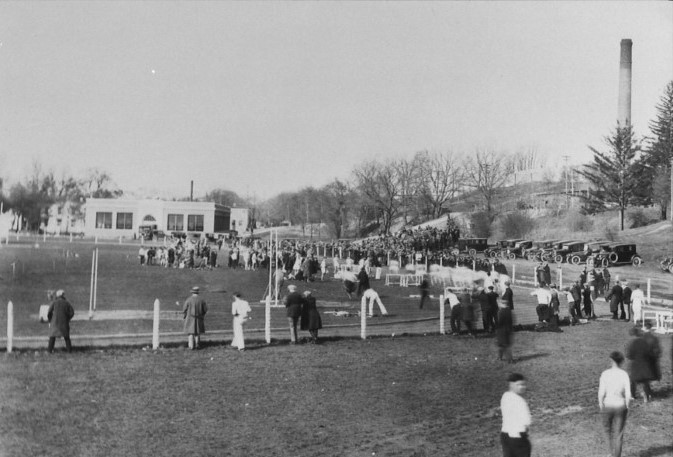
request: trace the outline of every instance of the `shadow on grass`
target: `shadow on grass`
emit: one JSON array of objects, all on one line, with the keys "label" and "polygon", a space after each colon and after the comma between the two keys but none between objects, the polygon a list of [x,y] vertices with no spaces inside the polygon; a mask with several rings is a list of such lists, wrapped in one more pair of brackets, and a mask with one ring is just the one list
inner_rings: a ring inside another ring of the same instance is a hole
[{"label": "shadow on grass", "polygon": [[669,455],[673,452],[673,445],[669,446],[659,446],[648,449],[638,454],[639,457],[653,457]]},{"label": "shadow on grass", "polygon": [[547,357],[551,355],[550,353],[534,353],[536,354],[531,354],[525,355],[518,357],[514,358],[517,363],[529,360],[537,359],[538,358]]}]

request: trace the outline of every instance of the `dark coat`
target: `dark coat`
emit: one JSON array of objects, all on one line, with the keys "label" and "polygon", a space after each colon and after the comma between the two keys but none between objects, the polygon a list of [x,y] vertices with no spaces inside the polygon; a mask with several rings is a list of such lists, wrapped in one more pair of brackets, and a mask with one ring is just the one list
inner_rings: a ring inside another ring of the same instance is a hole
[{"label": "dark coat", "polygon": [[204,299],[197,295],[191,295],[185,302],[183,308],[183,313],[185,321],[184,324],[184,333],[198,335],[205,332],[204,317],[208,309],[207,305]]},{"label": "dark coat", "polygon": [[475,320],[475,315],[474,304],[470,302],[470,298],[467,294],[463,296],[459,297],[462,307],[462,320],[466,322],[471,322]]},{"label": "dark coat", "polygon": [[48,312],[47,317],[50,324],[50,328],[49,337],[70,337],[70,330],[69,323],[74,315],[74,310],[70,303],[63,297],[59,297],[55,301],[51,303]]},{"label": "dark coat", "polygon": [[285,298],[286,316],[292,318],[300,318],[302,310],[302,306],[304,302],[304,298],[297,291],[289,293]]},{"label": "dark coat", "polygon": [[497,293],[493,291],[489,291],[486,295],[487,297],[488,307],[494,314],[498,312],[498,295]]},{"label": "dark coat", "polygon": [[613,313],[617,312],[620,304],[623,303],[623,291],[622,287],[618,284],[613,286],[611,291],[606,298],[606,299],[610,301],[610,311]]},{"label": "dark coat", "polygon": [[502,298],[503,302],[507,304],[510,309],[513,309],[513,292],[511,288],[507,287],[504,292]]},{"label": "dark coat", "polygon": [[511,309],[507,308],[499,308],[497,316],[496,332],[497,345],[500,347],[507,347],[511,346],[513,338],[513,315]]},{"label": "dark coat", "polygon": [[624,304],[629,304],[631,303],[631,299],[632,291],[629,286],[625,286],[623,289],[623,293],[622,295]]},{"label": "dark coat", "polygon": [[658,337],[652,333],[648,332],[643,333],[643,338],[647,343],[650,349],[651,364],[654,372],[655,379],[660,381],[661,377],[661,371],[659,361],[662,352]]},{"label": "dark coat", "polygon": [[656,380],[656,374],[654,364],[655,359],[652,355],[651,347],[644,338],[641,336],[633,339],[629,342],[626,351],[626,358],[630,360],[629,371],[629,376],[632,382],[641,382]]},{"label": "dark coat", "polygon": [[321,317],[317,309],[316,300],[313,296],[309,296],[304,299],[304,303],[302,307],[300,326],[300,330],[317,330],[322,328],[322,324]]},{"label": "dark coat", "polygon": [[548,265],[544,265],[543,269],[545,282],[546,284],[550,284],[551,282],[551,273],[549,265],[547,264]]}]

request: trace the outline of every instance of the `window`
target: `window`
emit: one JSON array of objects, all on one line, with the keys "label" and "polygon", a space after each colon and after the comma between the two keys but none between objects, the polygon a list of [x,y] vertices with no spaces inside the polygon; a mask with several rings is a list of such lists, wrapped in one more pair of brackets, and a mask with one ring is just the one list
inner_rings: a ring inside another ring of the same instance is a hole
[{"label": "window", "polygon": [[117,213],[117,217],[116,228],[119,229],[133,229],[133,213]]},{"label": "window", "polygon": [[112,212],[96,212],[96,229],[112,229]]},{"label": "window", "polygon": [[168,217],[167,230],[172,231],[184,231],[184,220],[183,215],[177,214],[169,214]]},{"label": "window", "polygon": [[188,231],[197,231],[201,232],[204,231],[204,215],[188,215]]}]

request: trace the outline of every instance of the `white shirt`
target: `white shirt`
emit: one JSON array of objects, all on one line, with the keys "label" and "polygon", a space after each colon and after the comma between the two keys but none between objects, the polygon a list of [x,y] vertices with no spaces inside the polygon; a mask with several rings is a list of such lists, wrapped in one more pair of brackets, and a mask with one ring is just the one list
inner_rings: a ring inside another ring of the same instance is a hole
[{"label": "white shirt", "polygon": [[375,290],[370,288],[365,291],[364,292],[362,296],[362,303],[366,303],[366,300],[369,299],[374,300],[379,299],[379,295],[378,294]]},{"label": "white shirt", "polygon": [[531,423],[531,415],[526,401],[519,395],[510,391],[506,391],[501,398],[502,426],[502,432],[507,434],[513,438],[518,438],[523,433],[527,431]]},{"label": "white shirt", "polygon": [[446,298],[449,302],[450,308],[452,308],[458,304],[460,303],[457,297],[454,293],[450,292],[448,292],[446,296]]},{"label": "white shirt", "polygon": [[537,298],[538,304],[542,304],[547,305],[550,303],[551,299],[551,294],[548,290],[540,288],[539,288],[535,290],[529,295],[533,295],[537,296]]},{"label": "white shirt", "polygon": [[602,372],[600,379],[598,395],[599,406],[603,407],[624,408],[628,408],[631,397],[630,379],[626,371],[616,366]]},{"label": "white shirt", "polygon": [[631,301],[634,306],[642,306],[645,302],[645,297],[643,292],[640,288],[636,288],[638,289],[633,290],[631,297]]},{"label": "white shirt", "polygon": [[232,304],[232,315],[237,316],[243,320],[247,319],[248,315],[251,311],[250,305],[246,300],[236,299]]}]

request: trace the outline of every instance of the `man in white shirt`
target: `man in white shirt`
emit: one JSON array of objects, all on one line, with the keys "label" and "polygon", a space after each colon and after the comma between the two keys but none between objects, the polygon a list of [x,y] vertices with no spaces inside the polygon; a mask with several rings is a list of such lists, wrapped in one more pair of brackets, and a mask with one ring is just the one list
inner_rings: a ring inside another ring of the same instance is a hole
[{"label": "man in white shirt", "polygon": [[601,375],[599,383],[598,398],[599,407],[603,418],[603,423],[607,436],[611,456],[620,457],[622,448],[623,432],[626,420],[629,405],[632,398],[631,393],[630,379],[627,373],[620,367],[624,360],[624,356],[621,352],[615,351],[610,354],[611,368],[604,371]]},{"label": "man in white shirt", "polygon": [[366,309],[368,300],[368,306],[369,310],[368,313],[368,317],[373,317],[373,313],[374,303],[378,304],[382,316],[389,315],[385,307],[381,301],[379,296],[377,292],[370,288],[363,292],[361,305]]},{"label": "man in white shirt", "polygon": [[530,457],[532,447],[528,437],[528,431],[531,424],[531,415],[526,401],[522,396],[526,390],[525,377],[521,374],[517,373],[513,373],[508,376],[509,390],[503,394],[500,405],[502,416],[501,442],[503,453],[503,457]]},{"label": "man in white shirt", "polygon": [[536,308],[538,318],[540,322],[548,322],[550,314],[549,309],[551,298],[551,294],[546,287],[539,287],[529,294],[537,297],[537,302],[538,304]]},{"label": "man in white shirt", "polygon": [[251,311],[250,304],[246,301],[241,299],[241,294],[236,292],[233,296],[232,310],[233,320],[233,337],[231,346],[238,348],[239,352],[245,350],[244,336],[243,331],[243,324],[250,319],[249,315]]},{"label": "man in white shirt", "polygon": [[449,290],[448,289],[446,293],[445,304],[450,305],[450,317],[451,335],[460,335],[462,316],[462,307],[460,302],[456,294]]}]

